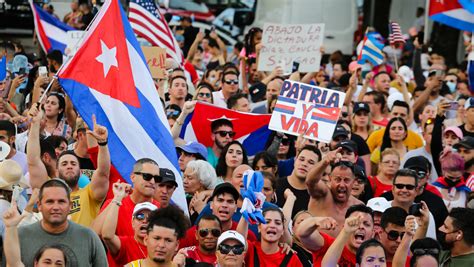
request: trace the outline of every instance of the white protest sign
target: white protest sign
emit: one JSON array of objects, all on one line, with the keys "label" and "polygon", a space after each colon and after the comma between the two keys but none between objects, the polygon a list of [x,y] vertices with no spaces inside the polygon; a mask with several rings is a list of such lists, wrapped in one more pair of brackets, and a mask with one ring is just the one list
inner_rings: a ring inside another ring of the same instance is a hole
[{"label": "white protest sign", "polygon": [[65,51],[65,55],[69,56],[73,56],[77,51],[79,48],[81,44],[81,40],[85,34],[87,32],[83,31],[78,31],[68,31],[67,34],[66,47]]},{"label": "white protest sign", "polygon": [[345,93],[333,90],[292,81],[286,80],[283,84],[269,124],[269,129],[298,136],[302,134],[307,138],[328,143],[331,141],[345,97]]},{"label": "white protest sign", "polygon": [[262,45],[263,45],[259,55],[259,60],[258,71],[272,71],[276,66],[283,65],[285,72],[291,72],[293,62],[299,62],[299,71],[304,72],[311,72],[318,71],[320,66],[321,56],[320,50],[324,36],[324,28],[325,24],[281,24],[265,23],[263,28]]}]

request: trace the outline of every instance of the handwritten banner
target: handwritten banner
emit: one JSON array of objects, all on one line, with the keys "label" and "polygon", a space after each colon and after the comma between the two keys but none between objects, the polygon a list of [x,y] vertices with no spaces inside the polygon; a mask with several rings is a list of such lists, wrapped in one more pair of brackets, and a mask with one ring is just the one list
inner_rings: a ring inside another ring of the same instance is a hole
[{"label": "handwritten banner", "polygon": [[269,129],[298,136],[302,134],[307,138],[328,143],[330,142],[338,120],[346,93],[293,81],[286,80],[283,84],[269,124]]},{"label": "handwritten banner", "polygon": [[166,51],[164,48],[151,46],[143,46],[141,47],[148,65],[150,72],[153,78],[157,79],[161,79],[165,77],[165,73],[166,69],[165,65],[166,59]]},{"label": "handwritten banner", "polygon": [[321,56],[320,50],[324,36],[324,28],[325,24],[281,24],[265,23],[263,28],[262,47],[260,52],[258,70],[261,71],[271,71],[277,66],[282,66],[285,72],[291,72],[294,60],[300,63],[299,68],[300,72],[311,72],[318,71],[320,66]]},{"label": "handwritten banner", "polygon": [[85,31],[81,31],[77,30],[79,31],[67,31],[67,35],[66,44],[65,54],[68,56],[72,56],[76,53],[80,46],[82,41],[81,39],[82,39],[86,32]]}]

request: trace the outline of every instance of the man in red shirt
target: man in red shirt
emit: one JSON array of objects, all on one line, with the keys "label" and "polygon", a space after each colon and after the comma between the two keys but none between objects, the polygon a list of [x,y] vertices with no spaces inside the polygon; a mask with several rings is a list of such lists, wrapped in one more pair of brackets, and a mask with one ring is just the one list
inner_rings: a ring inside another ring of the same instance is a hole
[{"label": "man in red shirt", "polygon": [[[237,210],[237,202],[240,196],[239,192],[237,190],[232,184],[227,182],[217,185],[210,198],[210,208],[212,209],[212,213],[220,220],[222,227],[221,226],[222,231],[232,230],[236,230],[238,224],[232,220],[232,217]],[[196,238],[197,227],[195,225],[187,230],[186,234],[184,238],[180,240],[179,247],[181,248],[193,246],[198,246],[199,244]],[[252,231],[248,231],[248,239],[252,241],[256,241],[255,235]]]},{"label": "man in red shirt", "polygon": [[196,263],[205,262],[214,265],[216,264],[216,256],[217,240],[220,235],[222,230],[220,221],[218,217],[212,214],[210,215],[203,215],[197,223],[197,231],[195,236],[199,243],[199,246],[192,246],[181,249],[180,253],[181,252],[185,254],[187,258],[193,259]]},{"label": "man in red shirt", "polygon": [[[335,220],[329,217],[312,217],[303,221],[298,228],[296,234],[304,246],[313,253],[313,263],[315,267],[320,266],[323,258],[330,246],[334,243],[336,239],[320,230],[333,230],[337,224]],[[351,233],[347,242],[342,251],[338,261],[339,266],[356,266],[356,259],[355,255],[357,250],[363,242],[374,237],[373,220],[373,214],[371,209],[362,204],[350,206],[345,215],[346,219],[350,217],[359,217],[361,222],[357,230]]]},{"label": "man in red shirt", "polygon": [[[153,199],[154,194],[158,183],[162,182],[162,178],[160,175],[160,169],[158,165],[154,160],[148,158],[144,158],[137,161],[134,166],[130,176],[133,183],[133,190],[131,194],[123,199],[119,208],[116,234],[119,236],[133,236],[134,232],[130,218],[132,218],[134,208],[138,203],[149,202],[160,208],[160,203]],[[101,234],[104,223],[107,218],[106,214],[103,211],[114,201],[111,199],[106,201],[102,207],[101,212],[94,221],[91,228],[99,235]],[[112,258],[109,253],[107,253],[110,266],[114,267]]]},{"label": "man in red shirt", "polygon": [[111,204],[103,211],[107,218],[102,228],[102,238],[110,254],[113,258],[114,263],[109,263],[109,265],[115,264],[117,266],[122,266],[134,260],[145,258],[147,250],[144,242],[148,221],[148,217],[151,212],[158,208],[150,202],[143,202],[136,205],[133,211],[131,222],[134,232],[134,236],[119,236],[115,234],[117,226],[118,216],[120,204],[125,197],[128,196],[131,186],[125,183],[115,183],[113,187],[114,197]]}]

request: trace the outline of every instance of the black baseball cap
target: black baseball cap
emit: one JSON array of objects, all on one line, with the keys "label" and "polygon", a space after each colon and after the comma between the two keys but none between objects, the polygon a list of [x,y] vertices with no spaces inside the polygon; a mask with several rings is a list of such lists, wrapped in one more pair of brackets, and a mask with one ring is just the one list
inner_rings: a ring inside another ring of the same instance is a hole
[{"label": "black baseball cap", "polygon": [[473,149],[474,147],[474,137],[469,136],[465,136],[462,140],[453,146],[453,148],[458,149],[459,147],[463,147],[467,149]]},{"label": "black baseball cap", "polygon": [[357,153],[357,145],[354,141],[350,140],[344,140],[337,143],[336,148],[336,149],[340,147],[348,150],[352,152]]},{"label": "black baseball cap", "polygon": [[370,107],[367,103],[363,102],[356,102],[355,104],[354,102],[353,113],[356,113],[362,110],[366,111],[370,113]]},{"label": "black baseball cap", "polygon": [[178,183],[177,185],[175,174],[170,169],[164,168],[160,168],[160,175],[162,178],[161,184],[162,183],[170,183],[174,185],[176,187],[178,187]]},{"label": "black baseball cap", "polygon": [[239,200],[240,194],[235,187],[231,184],[227,182],[224,182],[215,187],[215,188],[210,198],[209,197],[209,201],[211,201],[215,198],[214,197],[221,195],[225,193],[228,193],[232,195],[235,201]]},{"label": "black baseball cap", "polygon": [[333,139],[340,136],[345,136],[347,138],[349,135],[349,133],[343,126],[339,125],[338,126],[337,125],[333,134]]},{"label": "black baseball cap", "polygon": [[361,179],[365,181],[368,180],[367,176],[364,169],[360,166],[356,164],[354,167],[354,172],[355,176],[357,179]]},{"label": "black baseball cap", "polygon": [[424,173],[428,172],[429,161],[424,157],[422,156],[416,156],[408,159],[406,161],[403,167],[404,168],[406,168],[414,170],[420,170],[426,172]]},{"label": "black baseball cap", "polygon": [[251,98],[252,102],[258,102],[263,100],[266,94],[266,92],[267,86],[264,84],[260,82],[257,82],[257,83],[251,86],[250,85],[249,91]]}]

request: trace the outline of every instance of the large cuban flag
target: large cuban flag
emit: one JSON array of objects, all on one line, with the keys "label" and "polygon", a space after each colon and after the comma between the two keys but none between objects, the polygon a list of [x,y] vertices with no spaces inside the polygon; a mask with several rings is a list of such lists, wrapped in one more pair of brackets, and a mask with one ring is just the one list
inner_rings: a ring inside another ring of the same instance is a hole
[{"label": "large cuban flag", "polygon": [[58,19],[45,11],[31,0],[30,0],[30,4],[33,14],[36,34],[41,45],[44,51],[48,53],[54,50],[59,50],[64,54],[67,45],[65,40],[68,40],[67,31],[75,30],[74,28],[62,22]]},{"label": "large cuban flag", "polygon": [[187,210],[186,202],[175,148],[165,114],[144,57],[126,16],[119,4],[118,0],[107,0],[101,9],[84,37],[82,44],[72,59],[65,64],[62,70],[58,73],[59,81],[70,97],[75,107],[88,125],[92,125],[92,114],[96,115],[98,123],[107,127],[109,131],[109,145],[112,162],[122,176],[127,182],[131,183],[129,176],[136,160],[143,158],[152,158],[163,168],[171,169],[175,174],[178,186],[172,197],[173,202],[180,206],[183,210]]},{"label": "large cuban flag", "polygon": [[474,30],[474,5],[472,1],[466,0],[430,0],[429,16],[433,20],[450,26],[461,30],[473,32]]},{"label": "large cuban flag", "polygon": [[220,119],[226,119],[232,122],[233,126],[233,130],[236,134],[233,139],[241,142],[248,155],[252,156],[261,151],[265,150],[265,145],[271,132],[268,127],[271,115],[267,115],[239,112],[202,103],[197,103],[193,112],[186,118],[179,137],[187,141],[197,141],[208,147],[212,147],[213,143],[212,139],[211,124],[214,121]]}]

